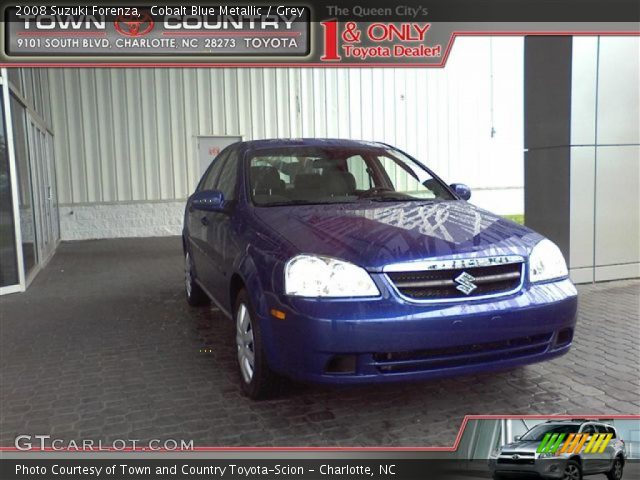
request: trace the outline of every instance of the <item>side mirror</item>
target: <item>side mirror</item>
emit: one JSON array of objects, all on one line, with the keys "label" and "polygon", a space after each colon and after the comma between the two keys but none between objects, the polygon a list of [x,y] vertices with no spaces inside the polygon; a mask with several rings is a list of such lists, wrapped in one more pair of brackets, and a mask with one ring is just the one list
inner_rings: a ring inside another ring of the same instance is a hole
[{"label": "side mirror", "polygon": [[203,190],[193,194],[190,200],[190,204],[194,209],[206,211],[221,211],[224,206],[224,196],[222,192],[217,190]]},{"label": "side mirror", "polygon": [[517,435],[514,437],[514,441],[517,442],[521,440],[521,436],[519,435]]},{"label": "side mirror", "polygon": [[458,183],[454,183],[449,186],[453,189],[457,196],[464,200],[469,200],[471,197],[471,189],[466,184]]}]

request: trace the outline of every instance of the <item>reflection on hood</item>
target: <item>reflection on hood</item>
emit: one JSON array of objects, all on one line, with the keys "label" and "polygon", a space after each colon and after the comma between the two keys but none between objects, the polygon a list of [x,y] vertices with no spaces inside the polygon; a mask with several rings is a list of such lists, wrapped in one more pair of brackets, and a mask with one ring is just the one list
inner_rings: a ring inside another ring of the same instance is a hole
[{"label": "reflection on hood", "polygon": [[387,264],[429,258],[462,256],[466,257],[509,254],[528,255],[529,249],[543,237],[529,229],[462,201],[428,202],[402,202],[381,204],[376,202],[282,207],[269,207],[257,209],[258,217],[296,248],[299,252],[331,256],[344,259],[363,266],[377,269]]}]

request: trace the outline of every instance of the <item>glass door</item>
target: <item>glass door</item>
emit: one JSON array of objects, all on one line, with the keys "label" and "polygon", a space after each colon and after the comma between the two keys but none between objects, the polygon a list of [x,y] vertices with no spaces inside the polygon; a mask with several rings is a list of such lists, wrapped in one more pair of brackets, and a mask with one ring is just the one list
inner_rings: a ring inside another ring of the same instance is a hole
[{"label": "glass door", "polygon": [[12,93],[10,100],[16,171],[17,175],[17,189],[20,231],[24,269],[27,282],[36,269],[38,262],[36,242],[35,208],[33,200],[33,192],[27,134],[27,116],[26,109]]},{"label": "glass door", "polygon": [[12,170],[12,164],[10,160],[10,140],[7,134],[6,109],[6,93],[3,86],[0,86],[0,139],[0,289],[3,293],[13,291],[19,291],[20,286],[23,282],[19,265],[15,219],[15,174]]},{"label": "glass door", "polygon": [[37,245],[38,255],[41,263],[47,260],[54,251],[59,237],[59,230],[55,194],[55,181],[53,159],[50,134],[43,129],[29,114],[28,133],[29,147],[33,177],[34,202],[36,206]]}]

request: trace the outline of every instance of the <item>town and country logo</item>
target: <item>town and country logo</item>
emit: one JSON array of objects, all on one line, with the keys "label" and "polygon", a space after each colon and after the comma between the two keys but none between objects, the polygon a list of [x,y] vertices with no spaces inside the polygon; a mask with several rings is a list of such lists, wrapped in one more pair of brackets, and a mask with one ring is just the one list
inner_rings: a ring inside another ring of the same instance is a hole
[{"label": "town and country logo", "polygon": [[536,451],[538,453],[572,454],[585,453],[603,453],[613,436],[612,433],[595,434],[585,433],[570,434],[560,433],[547,433]]},{"label": "town and country logo", "polygon": [[143,36],[149,33],[154,27],[154,22],[149,12],[143,11],[139,15],[119,16],[114,23],[115,30],[123,35],[133,37]]},{"label": "town and country logo", "polygon": [[456,289],[468,295],[476,289],[477,285],[473,283],[476,278],[466,272],[464,272],[454,279],[454,281],[460,284],[456,286]]}]

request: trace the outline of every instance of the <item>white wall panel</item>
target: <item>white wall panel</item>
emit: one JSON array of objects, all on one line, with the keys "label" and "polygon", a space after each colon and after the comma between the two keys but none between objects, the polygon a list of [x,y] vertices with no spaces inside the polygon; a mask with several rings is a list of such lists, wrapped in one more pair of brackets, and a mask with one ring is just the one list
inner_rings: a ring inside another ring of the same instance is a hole
[{"label": "white wall panel", "polygon": [[640,273],[640,217],[638,198],[640,194],[640,92],[638,88],[640,69],[640,40],[632,37],[589,37],[573,39],[572,78],[572,143],[579,145],[571,148],[570,266],[572,278],[577,282],[596,281],[638,277]]},{"label": "white wall panel", "polygon": [[619,264],[640,263],[640,219],[638,201],[640,197],[640,144],[630,146],[606,146],[598,147],[597,154],[596,190],[597,202],[596,209],[595,256],[595,266]]},{"label": "white wall panel", "polygon": [[100,93],[96,96],[96,131],[95,133],[97,146],[98,156],[97,160],[100,165],[102,200],[107,202],[116,201],[118,197],[117,192],[116,180],[117,176],[116,167],[116,162],[109,159],[115,159],[114,128],[114,110],[111,108],[112,102],[110,71],[106,70],[96,70],[94,79],[95,81],[95,91]]},{"label": "white wall panel", "polygon": [[598,37],[574,37],[572,44],[572,72],[571,95],[571,145],[595,145],[597,92],[598,74]]},{"label": "white wall panel", "polygon": [[597,109],[598,121],[597,144],[640,144],[640,80],[640,38],[628,37],[600,37],[600,48],[598,78],[598,98]]},{"label": "white wall panel", "polygon": [[[394,144],[422,160],[448,181],[465,182],[476,188],[522,188],[523,151],[522,38],[457,39],[446,69],[333,69],[48,69],[61,203],[70,204],[184,199],[194,189],[198,174],[195,136],[216,134],[242,135],[247,139],[275,137],[336,137],[383,141]],[[31,70],[23,78],[35,97]]]}]

